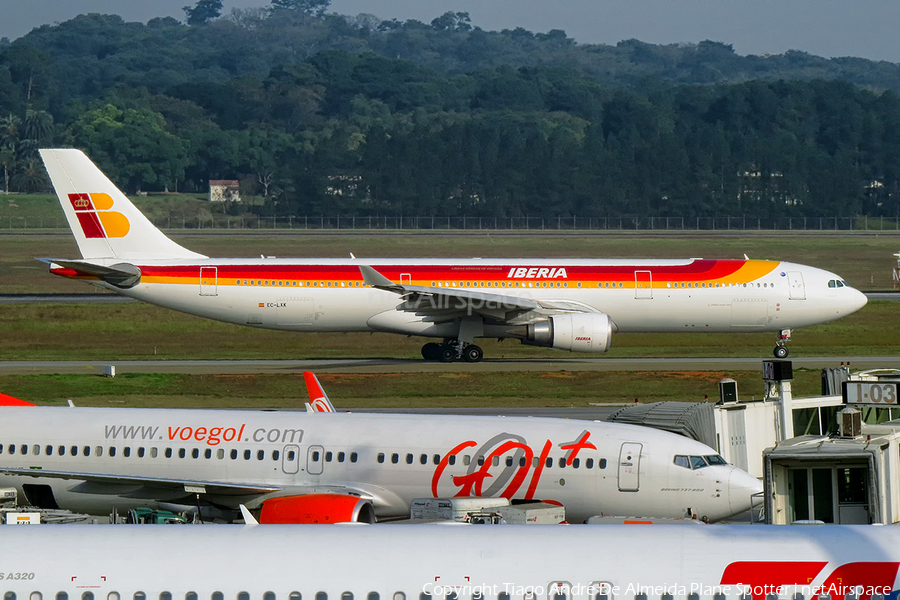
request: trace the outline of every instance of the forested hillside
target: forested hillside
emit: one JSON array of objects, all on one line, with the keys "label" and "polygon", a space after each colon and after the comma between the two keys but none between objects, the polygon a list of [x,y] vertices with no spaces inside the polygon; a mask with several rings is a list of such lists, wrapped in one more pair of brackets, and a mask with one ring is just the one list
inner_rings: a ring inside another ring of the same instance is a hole
[{"label": "forested hillside", "polygon": [[201,0],[186,10],[186,24],[169,17],[133,24],[111,15],[84,15],[58,25],[40,27],[20,39],[0,45],[0,189],[14,191],[46,190],[47,181],[35,150],[52,145],[81,147],[127,192],[169,190],[206,192],[208,179],[241,179],[243,193],[266,197],[255,210],[270,215],[545,216],[691,216],[700,215],[809,216],[900,215],[900,65],[849,58],[826,60],[797,51],[775,56],[740,56],[722,42],[657,47],[630,39],[615,46],[577,44],[559,30],[536,34],[522,29],[489,32],[472,25],[466,13],[446,13],[429,23],[384,21],[365,15],[350,17],[327,13],[328,0],[274,0],[267,6],[220,16],[221,0]]}]

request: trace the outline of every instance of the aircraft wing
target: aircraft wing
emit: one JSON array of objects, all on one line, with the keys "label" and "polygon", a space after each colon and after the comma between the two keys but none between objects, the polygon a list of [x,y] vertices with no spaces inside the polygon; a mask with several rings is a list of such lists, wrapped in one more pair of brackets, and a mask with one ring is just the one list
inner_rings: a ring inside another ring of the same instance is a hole
[{"label": "aircraft wing", "polygon": [[81,482],[68,490],[77,493],[118,496],[128,498],[166,502],[191,501],[197,493],[222,504],[231,504],[238,502],[251,506],[256,505],[256,498],[263,497],[300,496],[325,493],[340,494],[374,500],[372,493],[364,489],[345,485],[290,485],[286,486],[243,483],[104,474],[24,468],[0,468],[0,474],[52,478],[64,480],[76,480]]},{"label": "aircraft wing", "polygon": [[25,468],[7,468],[0,468],[0,474],[52,478],[68,480],[79,480],[84,482],[75,486],[71,491],[83,493],[118,495],[126,497],[168,500],[172,498],[199,493],[230,496],[266,494],[283,490],[282,486],[262,486],[255,484],[165,478],[155,477],[105,474]]},{"label": "aircraft wing", "polygon": [[398,306],[398,310],[413,312],[429,320],[440,321],[477,313],[490,322],[503,323],[517,323],[528,322],[528,318],[521,319],[522,315],[543,316],[565,312],[597,312],[592,308],[584,304],[569,301],[555,302],[540,301],[513,295],[505,295],[459,289],[407,285],[394,283],[370,266],[360,265],[360,270],[366,284],[372,287],[396,293],[403,297],[403,303]]}]

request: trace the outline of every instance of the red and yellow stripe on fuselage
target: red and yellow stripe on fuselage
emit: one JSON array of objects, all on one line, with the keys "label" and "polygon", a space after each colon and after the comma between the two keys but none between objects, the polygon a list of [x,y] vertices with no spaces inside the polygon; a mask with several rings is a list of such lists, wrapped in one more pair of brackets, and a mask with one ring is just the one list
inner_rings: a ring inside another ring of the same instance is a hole
[{"label": "red and yellow stripe on fuselage", "polygon": [[[636,288],[636,274],[649,272],[652,288],[690,287],[701,288],[748,283],[770,274],[780,263],[771,261],[698,259],[678,265],[662,264],[566,264],[561,261],[550,267],[545,261],[531,263],[519,260],[487,265],[481,261],[448,265],[404,264],[366,262],[387,278],[397,283],[426,287],[478,288],[505,289],[545,287],[576,288]],[[155,284],[194,285],[200,283],[201,269],[215,268],[215,283],[219,286],[315,287],[349,288],[365,286],[357,264],[290,264],[277,262],[229,263],[211,261],[205,264],[171,266],[139,265],[142,283]],[[60,268],[51,271],[58,275],[76,279],[97,280],[72,270]]]}]

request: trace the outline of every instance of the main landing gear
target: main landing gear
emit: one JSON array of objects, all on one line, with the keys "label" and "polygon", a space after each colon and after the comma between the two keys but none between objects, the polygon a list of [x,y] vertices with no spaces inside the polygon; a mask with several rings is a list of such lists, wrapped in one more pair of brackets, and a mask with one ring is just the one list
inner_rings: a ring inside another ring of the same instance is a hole
[{"label": "main landing gear", "polygon": [[452,362],[458,360],[462,360],[473,363],[480,362],[483,358],[483,350],[478,346],[474,344],[463,344],[456,340],[445,340],[443,344],[431,342],[423,345],[421,352],[424,359],[428,361]]},{"label": "main landing gear", "polygon": [[789,349],[785,346],[786,342],[790,341],[791,329],[786,329],[780,331],[776,346],[773,351],[773,355],[777,358],[781,359],[786,358],[789,354]]}]

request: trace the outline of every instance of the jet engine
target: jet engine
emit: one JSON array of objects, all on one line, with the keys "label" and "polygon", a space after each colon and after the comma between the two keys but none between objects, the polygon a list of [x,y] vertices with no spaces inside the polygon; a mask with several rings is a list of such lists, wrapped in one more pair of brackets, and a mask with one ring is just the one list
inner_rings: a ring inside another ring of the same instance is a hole
[{"label": "jet engine", "polygon": [[528,325],[526,335],[521,341],[526,344],[582,352],[604,352],[609,349],[613,327],[610,317],[602,313],[579,313],[577,314],[554,315],[547,319],[538,321]]},{"label": "jet engine", "polygon": [[331,493],[270,498],[264,501],[260,513],[259,522],[265,524],[324,524],[346,522],[354,522],[375,523],[374,507],[370,501],[354,495]]}]

